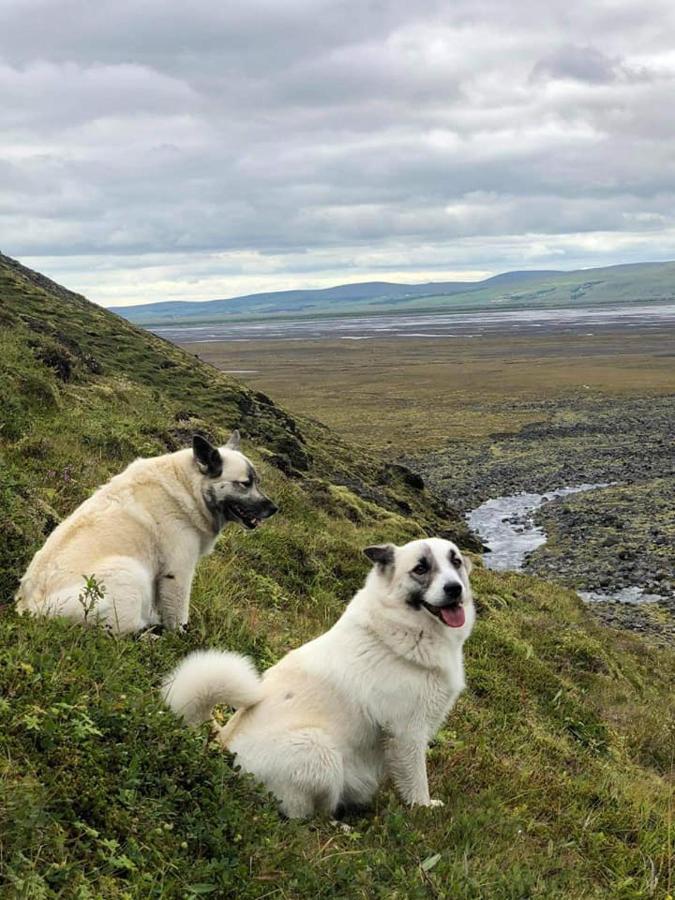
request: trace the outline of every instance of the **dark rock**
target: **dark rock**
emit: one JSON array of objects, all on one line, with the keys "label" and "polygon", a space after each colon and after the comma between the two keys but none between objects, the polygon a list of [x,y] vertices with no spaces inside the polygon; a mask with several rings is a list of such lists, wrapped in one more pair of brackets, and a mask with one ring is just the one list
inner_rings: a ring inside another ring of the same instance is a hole
[{"label": "dark rock", "polygon": [[43,363],[54,371],[59,379],[64,382],[70,381],[72,374],[74,360],[72,356],[67,350],[56,347],[38,347],[35,352],[35,356]]},{"label": "dark rock", "polygon": [[413,471],[405,465],[395,463],[391,463],[384,466],[380,474],[380,483],[389,484],[392,480],[399,479],[408,486],[416,490],[423,490],[425,486],[423,477],[418,473]]}]

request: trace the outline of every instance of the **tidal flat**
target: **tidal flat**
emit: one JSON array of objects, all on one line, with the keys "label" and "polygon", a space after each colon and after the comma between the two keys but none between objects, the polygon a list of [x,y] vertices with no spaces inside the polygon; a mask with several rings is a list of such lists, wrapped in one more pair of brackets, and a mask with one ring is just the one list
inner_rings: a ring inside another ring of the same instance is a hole
[{"label": "tidal flat", "polygon": [[329,339],[221,341],[182,345],[225,371],[248,370],[244,380],[295,412],[315,417],[358,444],[377,449],[415,469],[458,510],[466,514],[486,500],[525,491],[547,492],[582,483],[609,483],[601,490],[564,497],[544,505],[534,517],[548,540],[525,558],[524,570],[578,589],[613,596],[634,585],[663,598],[659,603],[636,605],[609,602],[593,604],[594,613],[608,623],[627,627],[659,641],[675,642],[675,328],[670,322],[643,325],[606,322],[590,333],[581,326],[565,330],[541,328],[515,333],[417,339],[403,337],[349,341]]}]

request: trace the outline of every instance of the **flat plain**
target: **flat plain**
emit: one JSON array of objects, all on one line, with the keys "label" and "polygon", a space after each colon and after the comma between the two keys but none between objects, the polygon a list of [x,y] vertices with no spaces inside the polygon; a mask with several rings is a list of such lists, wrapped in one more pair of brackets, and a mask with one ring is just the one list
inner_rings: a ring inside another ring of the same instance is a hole
[{"label": "flat plain", "polygon": [[675,501],[675,328],[667,322],[642,325],[614,323],[570,328],[533,328],[529,333],[433,338],[397,338],[357,340],[254,340],[183,345],[191,352],[246,381],[296,413],[317,418],[353,442],[382,452],[413,467],[456,509],[465,513],[488,498],[533,490],[539,492],[582,483],[612,483],[606,490],[574,495],[546,505],[537,516],[549,536],[547,544],[528,557],[525,569],[573,588],[615,594],[632,585],[662,597],[661,603],[636,607],[618,603],[599,604],[594,610],[603,619],[660,640],[675,641],[675,529],[672,512]]},{"label": "flat plain", "polygon": [[619,407],[626,398],[670,396],[675,390],[675,328],[666,324],[642,329],[617,327],[594,333],[571,331],[500,337],[410,338],[355,340],[262,340],[179,343],[188,351],[266,393],[292,411],[318,419],[352,440],[397,455],[416,455],[443,447],[451,440],[480,441],[497,432],[514,431],[541,418],[541,402],[550,405],[552,415],[594,397],[613,399]]}]

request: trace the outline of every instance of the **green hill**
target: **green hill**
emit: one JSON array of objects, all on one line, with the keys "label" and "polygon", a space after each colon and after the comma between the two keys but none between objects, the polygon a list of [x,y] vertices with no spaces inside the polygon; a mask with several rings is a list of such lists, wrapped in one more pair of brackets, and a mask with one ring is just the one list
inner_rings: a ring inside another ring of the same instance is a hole
[{"label": "green hill", "polygon": [[607,304],[671,302],[675,301],[675,261],[657,263],[642,263],[569,271],[517,271],[504,273],[479,282],[450,282],[407,285],[381,282],[342,285],[329,289],[270,292],[219,300],[193,302],[169,301],[113,308],[114,312],[137,324],[148,326],[191,325],[271,317],[307,317],[354,314],[365,315],[416,312],[470,312],[474,311],[595,307]]},{"label": "green hill", "polygon": [[[574,594],[536,579],[492,574],[478,567],[474,579],[481,618],[467,650],[468,690],[429,754],[432,793],[446,801],[445,809],[407,811],[387,788],[372,811],[350,820],[350,831],[326,822],[286,823],[260,789],[232,771],[229,760],[208,743],[206,731],[191,734],[160,706],[156,689],[162,674],[190,649],[215,645],[250,652],[263,667],[332,623],[368,570],[359,550],[368,543],[446,532],[466,547],[477,547],[460,520],[424,489],[414,474],[342,441],[316,422],[291,417],[267,398],[8,259],[0,256],[0,689],[0,881],[3,897],[126,898],[215,896],[248,898],[585,897],[664,897],[669,890],[674,655],[594,624]],[[63,622],[19,619],[10,600],[20,573],[48,532],[102,481],[139,454],[150,455],[183,446],[197,429],[220,441],[237,424],[281,512],[265,527],[249,535],[230,528],[197,573],[190,632],[155,640],[116,639]]]}]

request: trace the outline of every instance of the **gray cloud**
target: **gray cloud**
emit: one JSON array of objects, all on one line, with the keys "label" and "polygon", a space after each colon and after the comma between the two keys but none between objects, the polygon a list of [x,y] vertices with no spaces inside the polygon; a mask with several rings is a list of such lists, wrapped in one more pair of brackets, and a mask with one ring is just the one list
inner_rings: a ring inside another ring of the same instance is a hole
[{"label": "gray cloud", "polygon": [[337,0],[253,0],[245,5],[155,0],[89,3],[84,0],[5,0],[0,9],[0,241],[4,251],[27,259],[105,302],[150,300],[162,296],[223,296],[249,290],[356,279],[375,273],[413,279],[426,274],[485,273],[512,267],[569,266],[671,256],[675,229],[675,118],[668,114],[675,88],[675,7],[668,1],[569,2],[504,4],[498,0],[456,3]]},{"label": "gray cloud", "polygon": [[611,59],[594,47],[580,47],[569,45],[554,50],[535,64],[532,75],[534,80],[549,78],[568,79],[595,84],[611,83],[621,77],[623,73],[620,61],[615,59]]}]

